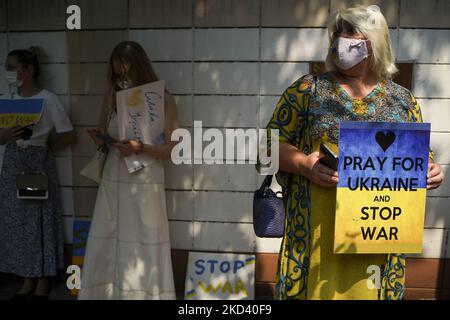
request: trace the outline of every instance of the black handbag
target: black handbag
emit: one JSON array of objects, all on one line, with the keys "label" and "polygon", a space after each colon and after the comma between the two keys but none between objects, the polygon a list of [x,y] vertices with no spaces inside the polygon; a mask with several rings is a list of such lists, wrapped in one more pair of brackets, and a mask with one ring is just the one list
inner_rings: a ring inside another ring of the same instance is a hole
[{"label": "black handbag", "polygon": [[[281,192],[274,192],[270,187],[274,175],[268,175],[264,180],[260,188],[254,192],[253,207],[253,225],[255,233],[258,237],[265,238],[282,238],[284,235],[285,213],[285,197],[288,193],[288,191],[284,194]],[[291,174],[289,180],[293,179]],[[289,188],[291,181],[289,181],[288,188]]]},{"label": "black handbag", "polygon": [[[17,152],[18,157],[23,168],[23,173],[16,175],[16,198],[24,200],[47,200],[49,197],[49,177],[45,173],[45,169],[39,170],[30,170],[26,164],[23,160],[20,153],[21,147],[18,147]],[[44,162],[44,166],[46,165],[48,158],[48,151],[46,151]]]},{"label": "black handbag", "polygon": [[[293,173],[289,174],[286,189],[280,192],[275,193],[270,187],[274,175],[270,175],[265,178],[260,188],[254,192],[253,205],[253,226],[256,236],[263,238],[280,238],[284,237],[285,219],[285,213],[286,199],[290,192],[293,177]],[[314,76],[313,90],[316,96],[317,76]],[[297,131],[297,139],[300,139],[301,134]]]},{"label": "black handbag", "polygon": [[17,197],[18,199],[37,200],[48,200],[48,184],[49,186],[48,176],[44,174],[21,174],[16,177]]}]

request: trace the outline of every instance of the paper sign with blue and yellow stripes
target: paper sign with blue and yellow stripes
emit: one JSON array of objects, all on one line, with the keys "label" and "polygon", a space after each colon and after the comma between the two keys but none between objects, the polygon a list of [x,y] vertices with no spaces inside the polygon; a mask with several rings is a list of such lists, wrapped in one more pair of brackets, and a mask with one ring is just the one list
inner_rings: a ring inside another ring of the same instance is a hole
[{"label": "paper sign with blue and yellow stripes", "polygon": [[339,151],[339,181],[337,191],[335,234],[334,253],[421,253],[423,236],[430,137],[430,124],[418,123],[382,123],[342,122],[340,126]]},{"label": "paper sign with blue and yellow stripes", "polygon": [[255,255],[251,255],[224,253],[190,252],[189,255],[185,286],[185,300],[250,300],[254,299],[254,288],[255,266],[256,262]]},{"label": "paper sign with blue and yellow stripes", "polygon": [[[82,268],[84,261],[84,259],[89,231],[91,224],[91,220],[75,220],[73,223],[73,239],[72,260],[72,264],[78,266]],[[78,295],[78,290],[73,288],[72,295]]]},{"label": "paper sign with blue and yellow stripes", "polygon": [[19,99],[15,100],[7,99],[0,99],[0,128],[7,128],[17,126],[26,126],[37,123],[40,119],[43,109],[43,99]]}]

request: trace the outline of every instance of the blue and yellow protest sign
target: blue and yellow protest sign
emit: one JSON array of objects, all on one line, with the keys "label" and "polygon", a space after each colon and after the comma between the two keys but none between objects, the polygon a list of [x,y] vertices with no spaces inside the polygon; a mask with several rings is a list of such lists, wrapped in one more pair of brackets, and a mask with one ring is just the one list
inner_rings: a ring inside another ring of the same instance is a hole
[{"label": "blue and yellow protest sign", "polygon": [[340,126],[339,151],[339,180],[337,192],[334,253],[421,253],[423,236],[430,137],[430,124],[418,123],[378,123],[342,122]]},{"label": "blue and yellow protest sign", "polygon": [[7,128],[17,126],[26,126],[31,125],[37,123],[40,119],[43,109],[43,99],[19,99],[15,100],[7,99],[0,99],[0,128]]},{"label": "blue and yellow protest sign", "polygon": [[[73,243],[72,256],[72,264],[80,267],[81,268],[84,262],[84,258],[86,249],[87,242],[91,221],[89,220],[74,220],[73,225],[73,238],[72,245]],[[78,290],[73,288],[72,295],[78,295]]]},{"label": "blue and yellow protest sign", "polygon": [[212,253],[190,252],[189,255],[185,286],[185,300],[249,300],[254,299],[255,255],[246,255],[223,253]]}]

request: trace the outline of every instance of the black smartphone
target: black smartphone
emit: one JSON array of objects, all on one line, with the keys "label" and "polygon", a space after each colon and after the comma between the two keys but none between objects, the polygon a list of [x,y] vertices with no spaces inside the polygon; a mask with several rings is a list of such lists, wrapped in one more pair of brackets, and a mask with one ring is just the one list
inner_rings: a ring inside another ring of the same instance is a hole
[{"label": "black smartphone", "polygon": [[32,137],[33,133],[33,129],[32,128],[33,124],[31,125],[30,125],[23,127],[23,132],[21,138],[24,140],[28,140]]},{"label": "black smartphone", "polygon": [[100,133],[100,132],[95,135],[100,139],[103,140],[105,144],[109,147],[112,144],[117,142],[118,141],[109,135],[110,134],[104,133]]},{"label": "black smartphone", "polygon": [[338,170],[338,157],[329,147],[322,143],[320,146],[320,150],[324,157],[320,158],[319,162],[327,167],[336,171]]}]

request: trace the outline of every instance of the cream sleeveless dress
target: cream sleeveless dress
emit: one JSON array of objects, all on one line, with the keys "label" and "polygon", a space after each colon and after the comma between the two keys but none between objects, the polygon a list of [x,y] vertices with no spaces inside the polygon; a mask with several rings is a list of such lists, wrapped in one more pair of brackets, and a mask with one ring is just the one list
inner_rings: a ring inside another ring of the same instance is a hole
[{"label": "cream sleeveless dress", "polygon": [[[82,300],[91,299],[175,299],[175,292],[171,259],[171,253],[168,222],[166,210],[164,172],[163,161],[156,160],[146,168],[132,174],[128,173],[124,160],[116,149],[111,148],[106,159],[101,183],[99,187],[94,213],[88,239],[82,275],[81,288],[78,299]],[[114,138],[118,138],[117,116],[114,112],[109,127],[109,132]]]}]

